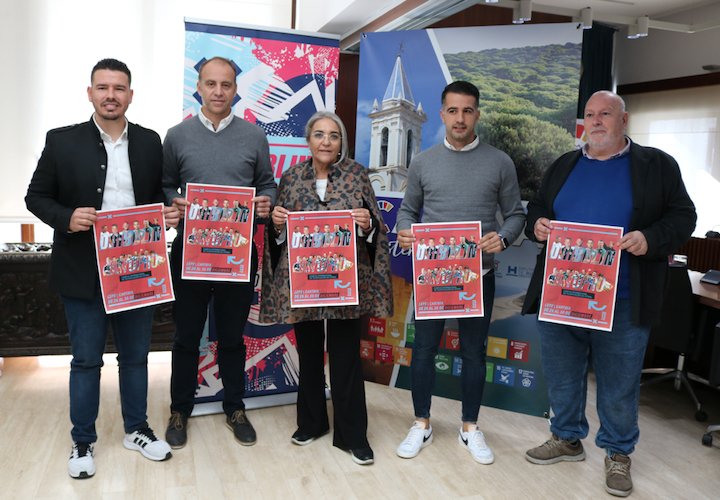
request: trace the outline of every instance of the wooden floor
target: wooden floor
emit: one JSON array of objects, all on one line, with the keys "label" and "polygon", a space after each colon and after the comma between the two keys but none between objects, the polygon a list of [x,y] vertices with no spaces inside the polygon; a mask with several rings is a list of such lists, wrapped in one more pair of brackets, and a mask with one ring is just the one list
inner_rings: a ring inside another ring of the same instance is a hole
[{"label": "wooden floor", "polygon": [[[68,357],[30,358],[6,358],[0,361],[0,499],[205,499],[268,498],[349,499],[414,498],[537,499],[581,499],[612,498],[604,492],[603,451],[593,445],[598,422],[594,404],[594,380],[590,384],[588,413],[592,433],[585,442],[588,458],[583,462],[538,466],[525,461],[524,452],[549,438],[547,420],[483,407],[479,424],[496,456],[494,465],[479,465],[457,444],[460,402],[435,397],[433,404],[434,443],[412,460],[401,459],[394,453],[412,421],[410,392],[367,383],[370,442],[375,452],[375,465],[363,467],[354,464],[348,454],[332,447],[331,434],[305,447],[292,445],[289,438],[295,429],[295,406],[251,410],[248,414],[258,433],[258,445],[246,448],[236,443],[221,414],[192,418],[188,445],[166,462],[154,463],[122,447],[123,434],[114,355],[108,355],[103,373],[102,392],[95,460],[98,473],[89,480],[74,480],[68,476],[66,464],[71,447],[67,389]],[[715,445],[710,448],[700,445],[707,424],[696,423],[688,396],[674,391],[669,383],[642,389],[640,415],[641,438],[633,458],[634,499],[720,499],[720,434],[715,435]],[[150,395],[148,412],[151,426],[161,435],[168,417],[170,364],[168,353],[153,353],[150,365]],[[711,422],[720,423],[720,393],[709,389],[700,389]]]}]

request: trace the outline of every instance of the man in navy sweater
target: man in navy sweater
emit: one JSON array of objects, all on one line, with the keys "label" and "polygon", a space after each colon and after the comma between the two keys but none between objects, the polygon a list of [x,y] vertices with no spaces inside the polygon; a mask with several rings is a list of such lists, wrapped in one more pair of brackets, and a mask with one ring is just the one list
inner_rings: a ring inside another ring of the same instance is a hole
[{"label": "man in navy sweater", "polygon": [[[622,253],[613,331],[607,332],[541,321],[537,323],[541,338],[542,364],[554,416],[551,420],[552,437],[545,443],[526,452],[526,460],[540,465],[583,460],[585,455],[580,439],[587,437],[588,427],[585,412],[588,365],[592,358],[597,384],[597,407],[601,426],[596,436],[596,445],[605,449],[606,492],[618,496],[628,496],[632,490],[629,458],[639,437],[638,412],[641,369],[650,329],[659,319],[667,267],[667,257],[688,240],[695,226],[696,218],[695,208],[686,191],[678,165],[672,157],[657,149],[639,146],[624,135],[628,117],[623,100],[612,92],[598,91],[586,103],[584,123],[588,141],[584,149],[564,154],[550,166],[537,193],[528,204],[526,236],[534,241],[546,242],[552,228],[551,220],[619,226],[624,227],[624,234],[617,247]],[[537,311],[545,263],[544,252],[540,253],[523,308],[523,314]],[[575,194],[588,185],[605,195],[603,204],[591,204],[580,202]]]}]

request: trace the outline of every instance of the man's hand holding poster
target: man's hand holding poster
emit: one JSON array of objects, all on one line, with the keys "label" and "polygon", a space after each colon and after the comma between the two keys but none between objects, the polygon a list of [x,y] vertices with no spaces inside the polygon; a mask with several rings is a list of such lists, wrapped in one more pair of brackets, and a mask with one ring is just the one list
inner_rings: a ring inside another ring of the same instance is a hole
[{"label": "man's hand holding poster", "polygon": [[250,282],[253,229],[255,188],[188,183],[186,189],[188,205],[186,209],[182,271],[182,278],[187,279]]},{"label": "man's hand holding poster", "polygon": [[607,331],[612,330],[616,296],[616,286],[619,274],[620,254],[618,247],[624,228],[618,227],[552,221],[553,229],[550,234],[546,248],[546,262],[539,316],[540,320]]},{"label": "man's hand holding poster", "polygon": [[413,246],[413,266],[416,320],[446,318],[479,317],[484,316],[482,294],[482,256],[477,243],[482,236],[481,222],[459,222],[457,223],[437,223],[413,224],[412,229],[415,239]]},{"label": "man's hand holding poster", "polygon": [[291,307],[312,307],[358,305],[358,284],[356,260],[356,229],[350,210],[334,211],[290,212],[287,219],[287,242],[290,273],[290,291]]},{"label": "man's hand holding poster", "polygon": [[105,310],[108,314],[157,304],[174,300],[174,295],[169,267],[165,231],[165,223],[162,204],[153,204],[117,210],[98,211],[93,230],[102,293]]}]

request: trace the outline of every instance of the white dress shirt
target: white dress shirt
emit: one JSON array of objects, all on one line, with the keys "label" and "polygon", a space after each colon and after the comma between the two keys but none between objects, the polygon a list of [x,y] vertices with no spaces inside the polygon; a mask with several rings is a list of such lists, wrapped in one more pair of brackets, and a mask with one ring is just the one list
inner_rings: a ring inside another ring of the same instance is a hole
[{"label": "white dress shirt", "polygon": [[107,155],[107,165],[100,166],[107,169],[101,210],[112,210],[135,206],[136,204],[129,159],[128,138],[128,122],[125,120],[125,127],[120,137],[115,141],[99,126],[93,114],[93,121],[99,130]]}]

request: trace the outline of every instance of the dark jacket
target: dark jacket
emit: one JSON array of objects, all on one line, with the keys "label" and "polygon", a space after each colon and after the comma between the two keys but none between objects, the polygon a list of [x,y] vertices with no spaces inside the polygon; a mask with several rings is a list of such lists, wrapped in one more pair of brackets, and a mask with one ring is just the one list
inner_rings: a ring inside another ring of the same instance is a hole
[{"label": "dark jacket", "polygon": [[357,252],[359,305],[317,308],[290,308],[289,267],[287,247],[289,235],[280,247],[276,243],[271,223],[266,228],[260,318],[261,322],[293,323],[324,319],[344,319],[357,318],[362,314],[369,314],[378,317],[391,317],[393,313],[393,296],[387,232],[365,167],[352,160],[348,159],[340,164],[330,166],[324,204],[321,203],[315,187],[315,173],[310,160],[295,165],[283,173],[279,186],[276,204],[292,211],[347,210],[357,208],[366,208],[371,212],[373,227],[377,228],[372,243],[367,243],[365,239],[357,237]]},{"label": "dark jacket", "polygon": [[[54,241],[47,286],[52,290],[66,296],[89,300],[93,297],[99,280],[93,240],[92,230],[73,233],[68,232],[71,215],[77,207],[92,207],[101,209],[106,176],[107,154],[99,132],[91,118],[88,122],[52,130],[47,133],[45,148],[39,160],[25,199],[28,209],[40,219],[54,229]],[[128,150],[136,205],[164,202],[161,183],[162,171],[162,145],[158,134],[151,130],[129,123],[128,128]]]},{"label": "dark jacket", "polygon": [[[669,155],[660,150],[631,143],[630,153],[631,179],[633,202],[629,231],[641,230],[647,240],[648,252],[640,258],[623,251],[623,259],[629,259],[630,271],[630,293],[632,321],[635,325],[652,326],[659,322],[668,263],[668,256],[684,244],[690,237],[695,227],[696,217],[695,206],[687,194],[677,162]],[[539,191],[528,204],[526,235],[535,242],[534,225],[539,218],[555,219],[553,207],[554,201],[583,152],[577,150],[563,155],[550,166],[544,177]],[[543,280],[546,254],[544,250],[539,254],[521,314],[537,313]]]}]

